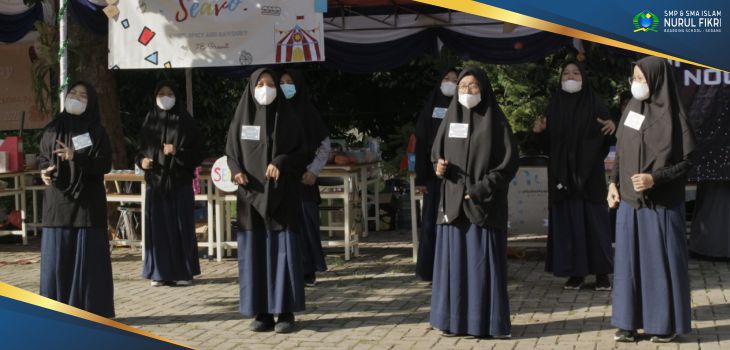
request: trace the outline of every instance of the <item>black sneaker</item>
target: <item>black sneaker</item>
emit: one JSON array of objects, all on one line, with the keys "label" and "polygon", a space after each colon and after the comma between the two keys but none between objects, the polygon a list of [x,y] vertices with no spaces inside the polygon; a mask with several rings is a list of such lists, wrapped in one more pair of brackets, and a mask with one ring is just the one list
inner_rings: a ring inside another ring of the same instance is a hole
[{"label": "black sneaker", "polygon": [[566,290],[580,290],[582,287],[584,283],[584,278],[582,277],[570,277],[566,282],[563,288]]},{"label": "black sneaker", "polygon": [[316,274],[313,274],[309,275],[304,275],[304,282],[305,286],[310,287],[314,287],[316,284]]},{"label": "black sneaker", "polygon": [[632,331],[619,329],[615,334],[613,339],[617,342],[634,342],[635,340],[635,331]]},{"label": "black sneaker", "polygon": [[255,332],[265,332],[270,331],[274,328],[275,322],[272,314],[264,313],[256,315],[256,316],[249,326],[249,330]]},{"label": "black sneaker", "polygon": [[280,334],[287,333],[291,333],[294,329],[295,319],[293,313],[284,313],[279,315],[278,320],[275,326],[275,332]]},{"label": "black sneaker", "polygon": [[649,340],[653,343],[669,343],[673,341],[677,336],[676,334],[669,334],[665,335],[653,335]]},{"label": "black sneaker", "polygon": [[458,335],[446,330],[442,330],[441,336],[442,335],[444,337],[457,337]]},{"label": "black sneaker", "polygon": [[611,291],[612,287],[609,278],[607,274],[599,274],[601,275],[596,275],[596,279],[595,290],[598,291]]}]

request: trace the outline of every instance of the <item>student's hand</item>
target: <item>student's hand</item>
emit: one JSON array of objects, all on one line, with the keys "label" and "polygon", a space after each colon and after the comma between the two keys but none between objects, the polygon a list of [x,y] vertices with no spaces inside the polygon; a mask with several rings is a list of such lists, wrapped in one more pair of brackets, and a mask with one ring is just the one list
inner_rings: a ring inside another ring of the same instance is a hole
[{"label": "student's hand", "polygon": [[47,186],[51,185],[52,181],[51,175],[56,169],[55,165],[51,166],[48,167],[48,168],[41,170],[41,178],[44,184]]},{"label": "student's hand", "polygon": [[468,194],[464,196],[464,200],[470,200],[471,199],[469,195]]},{"label": "student's hand", "polygon": [[238,185],[244,186],[248,184],[248,180],[246,175],[242,173],[239,173],[235,175],[233,181]]},{"label": "student's hand", "polygon": [[448,165],[448,161],[443,159],[439,159],[437,164],[436,171],[435,171],[437,176],[439,177],[443,177],[447,169]]},{"label": "student's hand", "polygon": [[280,175],[280,171],[279,170],[275,165],[271,164],[269,164],[266,171],[266,177],[268,178],[272,178],[277,181],[278,181]]},{"label": "student's hand", "polygon": [[615,123],[611,120],[606,120],[599,118],[597,118],[597,122],[603,125],[601,131],[602,131],[604,135],[613,135],[616,129]]},{"label": "student's hand", "polygon": [[643,174],[634,174],[631,178],[635,192],[642,192],[652,188],[654,184],[653,178],[651,174],[647,174],[641,173]]},{"label": "student's hand", "polygon": [[536,133],[540,133],[544,131],[547,127],[547,124],[546,119],[544,116],[540,116],[539,118],[535,120],[533,127],[533,132]]},{"label": "student's hand", "polygon": [[73,149],[69,147],[61,141],[56,139],[56,143],[61,147],[52,152],[55,154],[62,160],[67,161],[72,161],[73,159],[74,153]]},{"label": "student's hand", "polygon": [[302,183],[306,185],[313,185],[316,183],[317,175],[309,171],[308,171],[304,173],[302,177]]},{"label": "student's hand", "polygon": [[144,158],[143,160],[142,158],[141,165],[142,169],[147,170],[148,170],[152,169],[154,165],[154,161],[152,159],[148,158]]},{"label": "student's hand", "polygon": [[609,184],[607,200],[609,208],[616,208],[618,205],[620,201],[620,195],[615,183],[611,183]]},{"label": "student's hand", "polygon": [[427,186],[415,186],[416,192],[419,192],[423,194],[427,194],[428,193],[428,189]]},{"label": "student's hand", "polygon": [[176,151],[174,145],[170,144],[163,144],[163,151],[164,155],[175,155],[176,153]]}]

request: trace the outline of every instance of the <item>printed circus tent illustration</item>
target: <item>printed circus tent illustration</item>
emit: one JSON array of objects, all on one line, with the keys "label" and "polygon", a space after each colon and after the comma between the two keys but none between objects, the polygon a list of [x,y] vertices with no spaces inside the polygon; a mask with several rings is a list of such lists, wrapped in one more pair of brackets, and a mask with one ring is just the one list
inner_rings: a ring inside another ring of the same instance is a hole
[{"label": "printed circus tent illustration", "polygon": [[303,62],[314,61],[322,61],[322,56],[320,49],[320,44],[313,34],[317,33],[318,27],[310,30],[305,30],[300,27],[299,22],[304,19],[304,16],[297,16],[297,23],[292,29],[287,31],[277,30],[279,35],[283,35],[277,43],[276,60],[277,63]]}]

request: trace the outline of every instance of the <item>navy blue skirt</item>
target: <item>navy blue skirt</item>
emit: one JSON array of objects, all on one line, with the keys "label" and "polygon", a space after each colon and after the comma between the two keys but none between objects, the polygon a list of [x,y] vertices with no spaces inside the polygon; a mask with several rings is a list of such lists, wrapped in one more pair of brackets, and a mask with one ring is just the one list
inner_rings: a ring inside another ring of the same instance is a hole
[{"label": "navy blue skirt", "polygon": [[510,334],[511,327],[508,295],[507,290],[507,236],[506,232],[481,227],[468,223],[460,225],[437,225],[435,262],[433,280],[430,321],[434,328],[456,334],[479,336],[497,336]]},{"label": "navy blue skirt", "polygon": [[303,201],[302,205],[303,209],[303,236],[300,242],[303,275],[312,275],[318,272],[323,272],[327,270],[324,252],[323,252],[320,233],[320,226],[319,207],[316,202],[307,201]]},{"label": "navy blue skirt", "polygon": [[595,203],[579,199],[567,199],[553,203],[550,212],[550,228],[548,238],[548,246],[546,260],[546,271],[551,272],[558,277],[583,277],[593,274],[608,274],[612,272],[613,266],[612,237],[609,211],[606,203]]},{"label": "navy blue skirt", "polygon": [[[730,181],[723,182],[700,182],[697,186],[697,195],[695,204],[695,208],[689,245],[689,250],[695,253],[711,257],[730,258],[730,233],[727,231],[730,226],[730,207]],[[717,213],[727,213],[724,215]]]},{"label": "navy blue skirt", "polygon": [[183,281],[192,280],[194,276],[200,274],[197,240],[195,235],[194,208],[194,194],[191,186],[182,186],[165,195],[159,190],[151,187],[147,188],[145,215],[146,223],[145,256],[142,277],[157,281]]},{"label": "navy blue skirt", "polygon": [[304,285],[301,267],[300,251],[297,234],[288,230],[273,232],[262,230],[243,231],[237,233],[240,298],[240,313],[247,317],[251,317],[261,313],[279,314],[283,313],[303,311],[305,307]]},{"label": "navy blue skirt", "polygon": [[625,330],[634,330],[643,329],[648,334],[682,334],[691,332],[691,316],[690,289],[688,271],[688,253],[685,232],[684,204],[670,209],[652,209],[646,208],[636,209],[621,201],[617,214],[616,251],[614,272],[612,325]]},{"label": "navy blue skirt", "polygon": [[416,276],[425,281],[432,281],[433,277],[436,235],[436,223],[440,197],[441,183],[438,179],[428,183],[427,188],[428,193],[424,194],[422,213],[421,231],[420,235],[416,268]]},{"label": "navy blue skirt", "polygon": [[106,230],[99,228],[50,228],[46,227],[42,229],[41,252],[40,295],[101,316],[110,318],[115,316],[113,279],[109,245],[109,238]]}]

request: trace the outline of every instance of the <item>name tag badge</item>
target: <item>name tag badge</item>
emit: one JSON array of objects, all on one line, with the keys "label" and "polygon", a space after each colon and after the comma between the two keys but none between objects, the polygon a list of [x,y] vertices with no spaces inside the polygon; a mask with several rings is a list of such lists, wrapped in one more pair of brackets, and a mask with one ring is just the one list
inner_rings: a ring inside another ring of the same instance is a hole
[{"label": "name tag badge", "polygon": [[432,114],[432,118],[439,119],[444,119],[446,115],[447,109],[448,108],[436,107],[435,107]]},{"label": "name tag badge", "polygon": [[242,126],[241,135],[241,139],[243,140],[258,141],[260,140],[260,126]]},{"label": "name tag badge", "polygon": [[624,125],[628,127],[638,131],[641,127],[645,119],[645,116],[640,114],[633,111],[630,111],[626,118],[624,122]]},{"label": "name tag badge", "polygon": [[448,137],[451,138],[457,138],[466,139],[468,135],[469,124],[465,123],[450,123],[449,128],[449,132]]},{"label": "name tag badge", "polygon": [[92,141],[90,137],[90,134],[88,132],[74,137],[73,136],[72,141],[74,150],[81,150],[89,147],[92,146]]}]

